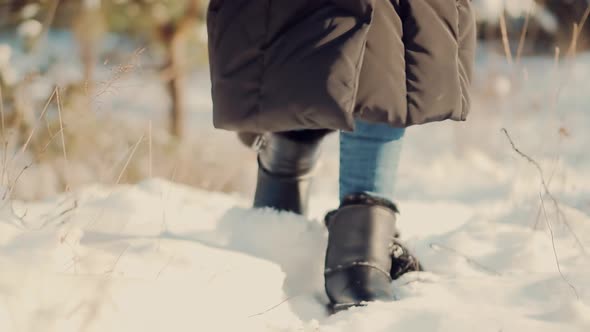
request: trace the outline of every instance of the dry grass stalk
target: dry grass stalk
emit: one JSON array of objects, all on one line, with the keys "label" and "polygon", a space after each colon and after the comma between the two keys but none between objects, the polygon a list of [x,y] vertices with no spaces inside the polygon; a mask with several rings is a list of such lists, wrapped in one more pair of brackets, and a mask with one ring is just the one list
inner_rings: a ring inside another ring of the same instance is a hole
[{"label": "dry grass stalk", "polygon": [[131,248],[131,244],[130,244],[126,246],[126,247],[118,256],[112,265],[111,268],[104,272],[104,274],[112,274],[114,273],[119,262],[126,252]]},{"label": "dry grass stalk", "polygon": [[115,183],[115,185],[120,183],[121,180],[130,163],[130,162],[135,154],[136,151],[140,144],[143,140],[145,136],[146,135],[142,135],[139,139],[135,144],[128,158]]},{"label": "dry grass stalk", "polygon": [[25,209],[25,210],[22,215],[18,215],[14,207],[13,201],[10,201],[9,206],[10,210],[12,214],[20,223],[21,224],[13,223],[13,224],[17,227],[22,230],[29,230],[29,228],[28,224],[25,219],[28,213],[28,209]]},{"label": "dry grass stalk", "polygon": [[507,24],[505,15],[505,11],[503,11],[500,16],[500,25],[502,37],[502,40],[506,57],[509,64],[513,65],[513,57],[512,52],[510,46],[510,42],[508,36]]},{"label": "dry grass stalk", "polygon": [[15,187],[19,180],[26,170],[32,166],[32,163],[30,163],[22,168],[21,170],[14,180],[13,183],[8,186],[8,190],[5,191],[2,198],[3,201],[7,200],[10,196],[11,197]]},{"label": "dry grass stalk", "polygon": [[149,170],[148,175],[149,173],[149,178],[153,178],[153,123],[151,119],[149,122],[148,139],[149,139],[148,143],[149,165]]},{"label": "dry grass stalk", "polygon": [[279,303],[273,306],[268,309],[258,313],[248,316],[248,318],[253,318],[255,317],[264,315],[269,312],[275,309],[285,303],[299,296],[301,296],[301,294],[296,294],[298,295],[293,295],[286,298]]},{"label": "dry grass stalk", "polygon": [[[51,103],[56,95],[58,91],[58,87],[56,86],[47,101],[38,119],[35,123],[27,139],[21,149],[20,152],[22,154],[25,152],[33,137],[38,126],[38,124],[44,116],[48,109]],[[12,158],[16,158],[16,155]]]},{"label": "dry grass stalk", "polygon": [[559,76],[559,63],[561,51],[559,47],[555,47],[554,60],[554,67],[553,71],[555,75],[555,79],[554,81],[556,82],[555,91],[553,98],[554,98],[551,102],[551,104],[556,111],[559,100],[559,96],[563,87],[563,85],[560,81]]},{"label": "dry grass stalk", "polygon": [[[125,164],[119,174],[115,183],[115,185],[119,184],[132,159],[140,144],[143,140],[146,134],[143,134],[134,145],[127,159]],[[102,208],[93,220],[92,220],[85,226],[89,229],[92,229],[98,220],[100,220],[104,214],[106,207],[102,207]],[[107,196],[107,197],[111,197],[114,191],[114,186]]]},{"label": "dry grass stalk", "polygon": [[561,208],[559,202],[549,189],[543,170],[539,163],[535,160],[517,148],[514,142],[506,129],[502,127],[502,132],[504,133],[512,147],[515,152],[531,164],[537,169],[543,189],[543,194],[550,198],[559,217],[563,222],[580,249],[581,249],[584,254],[586,253],[584,246],[578,237],[573,230]]},{"label": "dry grass stalk", "polygon": [[570,46],[568,53],[570,57],[575,58],[577,53],[578,42],[580,31],[579,26],[576,22],[573,27],[572,34],[572,38]]},{"label": "dry grass stalk", "polygon": [[113,76],[109,80],[102,82],[98,82],[101,87],[97,92],[92,98],[92,101],[96,101],[102,96],[110,92],[115,84],[115,83],[119,81],[126,75],[134,71],[140,64],[139,58],[146,48],[141,48],[136,50],[135,50],[129,61],[127,63],[117,66],[113,72]]},{"label": "dry grass stalk", "polygon": [[576,288],[565,276],[562,271],[561,266],[557,252],[556,248],[554,232],[550,221],[548,217],[544,202],[543,195],[539,194],[544,217],[549,230],[552,244],[552,248],[554,255],[555,260],[558,271],[561,277],[568,285],[572,290],[577,299],[580,300],[579,294]]},{"label": "dry grass stalk", "polygon": [[5,115],[3,95],[2,91],[2,87],[0,85],[0,108],[1,128],[2,132],[0,137],[2,140],[3,149],[2,154],[2,172],[0,176],[0,185],[4,185],[5,177],[7,170],[8,162],[7,157],[8,145],[8,141],[6,136]]},{"label": "dry grass stalk", "polygon": [[159,279],[161,275],[169,266],[173,261],[174,260],[174,256],[170,256],[170,257],[167,262],[158,272],[155,279]]},{"label": "dry grass stalk", "polygon": [[2,91],[2,87],[0,85],[0,109],[1,125],[1,129],[2,131],[1,136],[4,141],[5,138],[5,123],[4,106],[3,95]]},{"label": "dry grass stalk", "polygon": [[[38,228],[38,229],[42,229],[52,222],[53,221],[58,219],[77,209],[78,207],[78,201],[76,200],[75,199],[71,207],[69,207],[62,211],[58,214],[54,216],[52,216],[46,219]],[[61,224],[65,224],[65,220],[59,223]],[[67,236],[68,232],[65,236]]]},{"label": "dry grass stalk", "polygon": [[[587,21],[590,16],[590,4],[589,4],[580,21],[578,25],[579,29],[579,31],[582,31],[583,28],[587,22]],[[578,35],[578,39],[580,37],[579,33]]]},{"label": "dry grass stalk", "polygon": [[476,261],[472,258],[464,254],[453,248],[437,243],[432,243],[428,246],[434,250],[444,250],[464,259],[470,264],[490,274],[498,276],[502,276],[501,273],[486,266]]},{"label": "dry grass stalk", "polygon": [[69,184],[68,180],[69,168],[69,163],[66,150],[66,146],[65,139],[63,122],[62,115],[62,111],[61,100],[59,90],[59,88],[56,88],[56,97],[58,113],[60,129],[63,155],[65,163],[64,177],[65,181],[65,192],[69,191]]},{"label": "dry grass stalk", "polygon": [[[540,202],[538,209],[537,214],[533,228],[533,230],[538,230],[541,219],[542,213],[542,205]],[[551,173],[547,179],[547,186],[551,186],[553,180],[558,168],[558,160],[555,160],[555,164],[553,168],[552,169]]]},{"label": "dry grass stalk", "polygon": [[524,49],[524,47],[529,27],[531,15],[534,11],[536,8],[534,1],[529,8],[529,9],[526,14],[523,28],[521,32],[519,43],[516,55],[516,64],[520,63]]},{"label": "dry grass stalk", "polygon": [[574,24],[572,34],[572,39],[570,44],[570,48],[568,52],[570,56],[575,58],[577,51],[578,46],[581,35],[582,30],[584,27],[590,15],[590,3],[587,8],[579,22],[575,23]]},{"label": "dry grass stalk", "polygon": [[40,154],[44,154],[53,142],[55,138],[63,132],[62,128],[55,133],[50,133],[50,136],[45,146],[41,149]]}]

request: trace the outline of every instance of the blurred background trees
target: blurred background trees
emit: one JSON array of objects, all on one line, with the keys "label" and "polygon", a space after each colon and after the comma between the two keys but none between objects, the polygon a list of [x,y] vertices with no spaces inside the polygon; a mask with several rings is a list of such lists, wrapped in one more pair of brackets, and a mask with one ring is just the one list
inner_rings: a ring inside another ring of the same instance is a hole
[{"label": "blurred background trees", "polygon": [[[180,138],[183,134],[183,126],[186,103],[184,97],[186,76],[199,60],[206,58],[206,46],[204,22],[208,0],[11,0],[0,0],[0,32],[17,31],[23,48],[34,53],[49,29],[61,29],[70,30],[78,45],[78,51],[83,74],[83,88],[91,97],[96,81],[95,72],[97,64],[101,62],[101,41],[110,34],[124,35],[143,46],[158,65],[150,69],[159,70],[162,83],[166,86],[170,100],[169,131]],[[585,24],[589,13],[587,0],[525,0],[513,1],[491,0],[474,0],[478,15],[479,39],[496,42],[502,39],[501,15],[505,18],[507,35],[510,40],[519,41],[525,31],[527,36],[526,41],[521,50],[525,54],[552,53],[556,46],[566,50],[576,40],[578,49],[587,49],[590,45],[590,24]],[[0,76],[6,96],[8,96],[7,78],[10,74],[4,73]],[[514,49],[519,43],[512,43]]]},{"label": "blurred background trees", "polygon": [[17,31],[23,48],[30,52],[34,52],[37,45],[41,44],[48,29],[69,29],[77,42],[80,61],[83,67],[83,82],[87,95],[91,96],[96,80],[94,72],[97,64],[101,62],[101,40],[110,34],[124,35],[147,49],[157,66],[151,69],[158,70],[171,98],[169,131],[180,138],[183,134],[183,121],[185,110],[184,96],[186,75],[200,59],[204,58],[204,28],[205,10],[208,2],[204,0],[28,0],[20,1],[0,0],[0,32]]},{"label": "blurred background trees", "polygon": [[564,49],[568,42],[576,38],[579,49],[588,49],[590,46],[590,24],[586,24],[590,11],[587,0],[534,0],[540,5],[548,11],[554,16],[557,24],[557,28],[555,32],[556,43]]},{"label": "blurred background trees", "polygon": [[[197,36],[199,24],[203,24],[207,2],[202,0],[115,0],[107,1],[103,0],[103,8],[102,13],[105,17],[107,26],[113,31],[143,38],[161,49],[163,55],[161,71],[162,82],[166,85],[171,100],[170,119],[170,132],[174,135],[179,137],[183,136],[183,123],[185,111],[185,101],[184,97],[186,74],[191,68],[188,59],[191,55],[190,43],[198,40]],[[96,3],[101,0],[91,0]],[[198,45],[203,48],[204,44]]]},{"label": "blurred background trees", "polygon": [[578,50],[584,50],[590,48],[590,26],[587,22],[590,11],[588,0],[524,0],[514,1],[492,0],[474,0],[478,15],[479,35],[480,39],[496,42],[502,39],[502,15],[505,22],[508,39],[518,44],[524,35],[526,38],[523,42],[523,50],[525,54],[553,54],[556,46],[564,53],[569,49],[574,40]]},{"label": "blurred background trees", "polygon": [[[37,198],[85,183],[106,182],[135,182],[150,176],[173,177],[178,181],[210,190],[235,191],[235,184],[248,178],[212,162],[212,155],[217,155],[218,137],[194,125],[200,121],[210,129],[211,124],[209,112],[189,112],[188,108],[209,110],[205,16],[208,0],[0,0],[0,93],[2,120],[1,136],[5,149],[15,154],[27,150],[22,164],[13,166],[12,175],[2,172],[0,187],[14,180],[30,164],[27,172],[41,175],[28,177],[52,183],[37,186],[39,192],[31,192],[31,186],[22,185],[21,198]],[[506,40],[513,54],[554,56],[557,46],[562,57],[574,46],[577,51],[590,49],[590,29],[588,0],[473,0],[477,15],[478,32],[484,51],[478,54],[485,56],[489,51],[504,55]],[[490,81],[491,90],[510,91],[511,84],[503,76]],[[126,113],[140,116],[130,120],[120,113]]]}]

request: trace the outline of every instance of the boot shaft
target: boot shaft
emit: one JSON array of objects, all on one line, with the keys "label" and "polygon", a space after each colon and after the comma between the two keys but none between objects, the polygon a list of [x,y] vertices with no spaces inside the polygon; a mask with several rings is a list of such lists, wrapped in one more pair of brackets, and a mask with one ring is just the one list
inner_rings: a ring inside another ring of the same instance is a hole
[{"label": "boot shaft", "polygon": [[299,131],[301,132],[270,133],[260,136],[258,144],[259,148],[258,159],[258,176],[254,203],[254,207],[268,207],[283,211],[288,211],[304,215],[307,213],[312,177],[321,153],[320,149],[321,141],[328,131]]}]

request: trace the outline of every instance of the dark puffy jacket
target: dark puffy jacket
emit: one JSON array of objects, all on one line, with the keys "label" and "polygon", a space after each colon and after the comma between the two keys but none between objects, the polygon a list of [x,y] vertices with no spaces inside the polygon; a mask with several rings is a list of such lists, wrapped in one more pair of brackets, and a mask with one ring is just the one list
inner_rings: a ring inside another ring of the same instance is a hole
[{"label": "dark puffy jacket", "polygon": [[208,13],[209,50],[215,127],[229,130],[259,132],[322,128],[352,130],[354,118],[401,127],[448,119],[465,120],[470,106],[469,92],[475,49],[475,22],[470,0],[211,0]]}]

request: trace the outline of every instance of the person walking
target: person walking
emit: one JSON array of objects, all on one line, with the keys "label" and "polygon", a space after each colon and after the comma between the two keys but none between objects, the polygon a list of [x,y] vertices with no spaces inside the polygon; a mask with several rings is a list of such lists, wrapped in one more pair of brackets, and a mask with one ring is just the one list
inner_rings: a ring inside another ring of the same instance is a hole
[{"label": "person walking", "polygon": [[207,16],[214,127],[239,132],[242,140],[257,147],[259,168],[254,205],[305,214],[308,206],[310,185],[320,154],[320,146],[324,137],[332,131],[340,131],[340,205],[325,218],[329,236],[325,262],[325,289],[333,309],[340,310],[378,300],[392,300],[394,296],[390,282],[407,272],[423,269],[418,261],[400,242],[396,222],[397,209],[394,190],[405,128],[430,122],[448,120],[465,121],[470,108],[470,90],[476,45],[475,18],[470,0],[210,0]]}]

